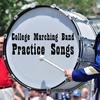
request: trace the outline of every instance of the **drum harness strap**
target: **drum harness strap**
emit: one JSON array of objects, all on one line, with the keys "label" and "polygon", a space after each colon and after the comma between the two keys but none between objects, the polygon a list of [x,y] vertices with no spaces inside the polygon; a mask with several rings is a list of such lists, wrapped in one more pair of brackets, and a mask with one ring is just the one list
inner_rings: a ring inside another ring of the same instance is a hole
[{"label": "drum harness strap", "polygon": [[[96,56],[96,54],[100,54],[100,50],[97,50],[97,45],[99,45],[100,44],[100,34],[98,34],[95,41],[94,47],[93,47],[95,51],[95,56]],[[95,57],[95,58],[97,58]]]},{"label": "drum harness strap", "polygon": [[[100,50],[97,50],[97,47],[100,43],[100,35],[99,33],[96,37],[95,43],[93,48],[95,51],[95,57],[96,59],[96,55],[99,54],[100,56]],[[93,96],[94,98],[96,96],[98,89],[97,87]],[[92,100],[92,99],[93,98],[89,99]]]}]

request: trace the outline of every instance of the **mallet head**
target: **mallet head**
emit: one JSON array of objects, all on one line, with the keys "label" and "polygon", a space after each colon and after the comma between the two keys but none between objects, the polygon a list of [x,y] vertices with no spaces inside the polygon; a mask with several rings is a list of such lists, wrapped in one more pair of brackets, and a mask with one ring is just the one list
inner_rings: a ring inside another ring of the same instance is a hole
[{"label": "mallet head", "polygon": [[43,61],[44,55],[40,55],[39,59],[42,61]]}]

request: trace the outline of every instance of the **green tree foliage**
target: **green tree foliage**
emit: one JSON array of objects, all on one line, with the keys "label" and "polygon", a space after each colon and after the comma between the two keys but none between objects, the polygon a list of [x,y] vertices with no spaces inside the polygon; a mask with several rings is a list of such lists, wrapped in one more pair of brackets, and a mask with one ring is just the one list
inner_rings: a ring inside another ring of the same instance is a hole
[{"label": "green tree foliage", "polygon": [[6,30],[14,16],[20,11],[21,6],[27,3],[27,2],[24,1],[26,0],[22,0],[21,2],[17,0],[0,0],[0,35],[3,35],[6,31]]},{"label": "green tree foliage", "polygon": [[8,27],[10,23],[14,16],[20,12],[22,6],[26,4],[34,2],[38,2],[39,5],[50,5],[55,4],[61,8],[66,9],[74,9],[79,12],[85,15],[93,15],[93,11],[92,9],[95,4],[96,4],[96,0],[0,0],[0,35],[3,35],[6,31],[6,30]]},{"label": "green tree foliage", "polygon": [[96,4],[96,0],[34,0],[37,1],[39,4],[44,5],[48,5],[55,4],[59,6],[60,8],[67,9],[69,8],[70,10],[72,8],[77,10],[78,12],[82,12],[81,13],[86,15],[93,14],[93,13],[92,9],[95,4]]},{"label": "green tree foliage", "polygon": [[[93,15],[94,14],[93,11],[94,10],[92,10],[96,3],[96,0],[73,0],[74,2],[75,8],[77,8],[78,12],[79,12],[85,15]],[[80,1],[81,1],[81,2],[80,3]]]}]

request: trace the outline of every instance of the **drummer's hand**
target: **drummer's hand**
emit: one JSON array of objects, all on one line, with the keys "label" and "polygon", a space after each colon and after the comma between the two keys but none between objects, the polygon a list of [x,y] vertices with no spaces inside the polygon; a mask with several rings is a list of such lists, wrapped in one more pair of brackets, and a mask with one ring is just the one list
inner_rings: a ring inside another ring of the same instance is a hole
[{"label": "drummer's hand", "polygon": [[65,77],[66,75],[67,79],[71,81],[72,79],[72,71],[68,69],[65,69],[64,74],[65,72]]}]

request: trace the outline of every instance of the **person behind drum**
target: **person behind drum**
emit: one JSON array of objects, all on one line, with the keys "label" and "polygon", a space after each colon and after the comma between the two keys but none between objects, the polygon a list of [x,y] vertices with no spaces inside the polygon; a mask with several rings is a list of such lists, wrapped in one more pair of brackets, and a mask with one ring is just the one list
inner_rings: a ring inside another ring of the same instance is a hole
[{"label": "person behind drum", "polygon": [[14,92],[13,94],[13,88],[12,87],[14,83],[10,76],[6,66],[4,62],[4,60],[2,56],[3,52],[3,46],[4,38],[2,35],[0,38],[0,100],[14,100],[14,94],[13,96]]},{"label": "person behind drum", "polygon": [[81,100],[81,91],[79,89],[75,89],[77,90],[74,90],[71,96],[71,100]]},{"label": "person behind drum", "polygon": [[28,100],[32,100],[34,97],[37,97],[41,94],[39,92],[33,89],[31,89],[30,92],[30,98],[29,96],[30,99]]},{"label": "person behind drum", "polygon": [[96,38],[95,43],[94,50],[95,48],[95,63],[90,66],[86,67],[87,68],[83,68],[77,69],[72,71],[68,69],[65,69],[64,74],[65,72],[65,76],[70,80],[73,80],[77,82],[85,82],[90,80],[94,78],[95,79],[96,93],[97,91],[96,95],[96,99],[94,100],[100,100],[100,32],[99,32]]},{"label": "person behind drum", "polygon": [[40,91],[37,92],[39,92],[39,96],[33,97],[34,98],[30,100],[52,100],[54,99],[49,96],[51,95],[46,92]]},{"label": "person behind drum", "polygon": [[88,88],[84,87],[83,89],[82,87],[81,94],[81,100],[89,100],[89,92]]},{"label": "person behind drum", "polygon": [[29,100],[25,98],[25,94],[24,93],[23,88],[19,83],[15,81],[14,84],[13,88],[14,92],[14,99],[17,100]]},{"label": "person behind drum", "polygon": [[69,100],[70,98],[69,93],[63,92],[61,94],[61,100]]}]

